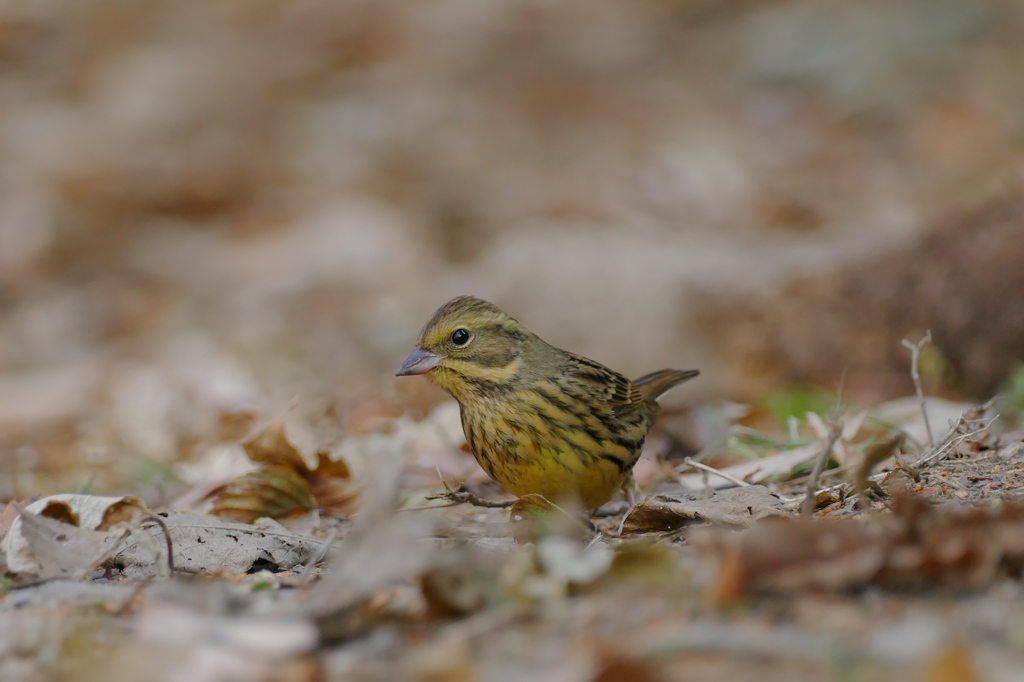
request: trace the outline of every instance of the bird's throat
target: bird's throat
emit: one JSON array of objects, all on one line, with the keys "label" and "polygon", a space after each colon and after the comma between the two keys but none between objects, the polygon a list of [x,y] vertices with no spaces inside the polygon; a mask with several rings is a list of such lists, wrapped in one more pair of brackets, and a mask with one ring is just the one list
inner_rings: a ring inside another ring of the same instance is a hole
[{"label": "bird's throat", "polygon": [[427,376],[434,384],[447,391],[457,399],[506,391],[516,385],[522,364],[522,359],[518,356],[508,363],[498,366],[489,366],[462,359],[447,358],[441,366],[429,372]]}]

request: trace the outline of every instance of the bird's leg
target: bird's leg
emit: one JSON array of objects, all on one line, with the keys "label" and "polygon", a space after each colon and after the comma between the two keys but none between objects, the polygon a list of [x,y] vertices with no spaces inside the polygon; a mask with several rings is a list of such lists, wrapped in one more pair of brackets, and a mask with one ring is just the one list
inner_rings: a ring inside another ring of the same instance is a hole
[{"label": "bird's leg", "polygon": [[622,483],[621,488],[629,505],[630,509],[635,506],[635,497],[636,481],[631,471]]},{"label": "bird's leg", "polygon": [[628,508],[624,513],[617,531],[617,536],[621,537],[622,535],[626,520],[636,505],[635,495],[636,481],[631,471],[623,482],[621,488],[628,504]]}]

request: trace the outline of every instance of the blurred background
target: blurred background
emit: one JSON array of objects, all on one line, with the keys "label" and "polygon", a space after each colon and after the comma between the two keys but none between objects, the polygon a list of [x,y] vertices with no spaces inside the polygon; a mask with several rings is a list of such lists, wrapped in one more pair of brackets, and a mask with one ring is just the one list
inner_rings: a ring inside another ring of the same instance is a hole
[{"label": "blurred background", "polygon": [[432,310],[456,294],[471,293],[494,301],[547,340],[635,376],[662,367],[698,367],[704,375],[672,398],[678,405],[713,400],[755,401],[798,385],[834,390],[840,379],[852,399],[871,401],[912,393],[903,338],[935,337],[922,367],[929,393],[984,400],[1008,384],[1024,352],[1024,5],[1013,0],[650,0],[437,0],[406,2],[359,0],[36,0],[0,2],[0,462],[1,498],[88,484],[97,470],[130,481],[158,479],[173,463],[197,457],[254,414],[272,415],[297,402],[343,437],[385,429],[400,414],[423,415],[446,397],[424,381],[392,377]]}]

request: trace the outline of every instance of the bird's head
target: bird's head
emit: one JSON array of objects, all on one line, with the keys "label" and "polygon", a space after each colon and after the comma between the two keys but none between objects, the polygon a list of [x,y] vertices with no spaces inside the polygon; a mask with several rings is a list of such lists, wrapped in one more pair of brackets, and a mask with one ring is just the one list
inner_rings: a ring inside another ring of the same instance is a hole
[{"label": "bird's head", "polygon": [[511,317],[491,303],[471,296],[462,296],[451,300],[437,310],[422,330],[416,347],[397,372],[397,376],[424,374],[434,383],[458,398],[469,393],[491,390],[512,384],[518,378],[523,362],[523,353],[536,337]]}]

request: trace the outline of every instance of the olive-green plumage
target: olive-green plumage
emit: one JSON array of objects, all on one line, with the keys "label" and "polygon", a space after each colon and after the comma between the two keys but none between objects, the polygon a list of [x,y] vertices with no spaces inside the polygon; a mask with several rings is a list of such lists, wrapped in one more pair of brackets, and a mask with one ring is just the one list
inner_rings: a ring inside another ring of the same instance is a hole
[{"label": "olive-green plumage", "polygon": [[459,402],[463,427],[472,453],[487,473],[507,491],[516,495],[539,494],[552,501],[574,501],[590,509],[606,502],[631,479],[631,471],[659,411],[656,399],[674,386],[699,374],[694,370],[661,370],[632,381],[596,362],[549,345],[491,303],[465,295],[454,299],[439,308],[420,333],[417,348],[398,371],[398,375],[425,374],[428,379],[451,394]]}]

